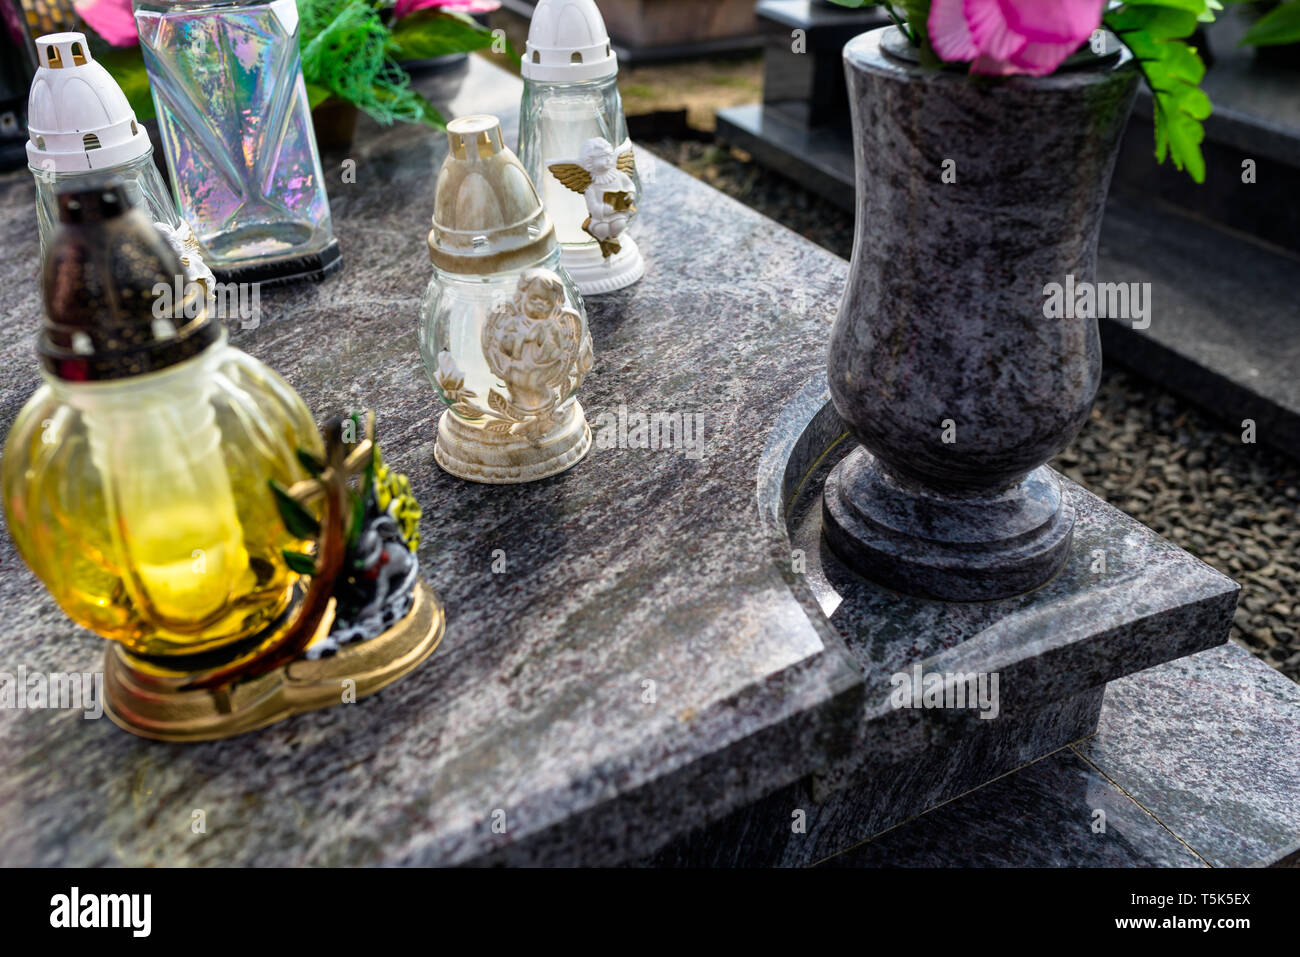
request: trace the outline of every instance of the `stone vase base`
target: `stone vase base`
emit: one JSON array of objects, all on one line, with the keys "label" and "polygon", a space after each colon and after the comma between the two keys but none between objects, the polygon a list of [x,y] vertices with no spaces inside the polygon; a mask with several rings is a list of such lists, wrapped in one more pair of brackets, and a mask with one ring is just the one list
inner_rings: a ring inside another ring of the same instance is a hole
[{"label": "stone vase base", "polygon": [[1058,475],[1045,465],[1033,470],[1020,484],[994,495],[970,497],[950,496],[898,482],[881,468],[878,461],[861,446],[835,467],[826,480],[823,497],[823,526],[827,543],[843,561],[859,573],[903,593],[942,600],[969,601],[1004,598],[1032,590],[1052,578],[1068,558],[1073,533],[1074,509],[1062,496]]},{"label": "stone vase base", "polygon": [[625,234],[619,237],[620,251],[612,256],[603,257],[597,244],[581,246],[562,246],[561,263],[584,296],[593,296],[611,292],[633,284],[644,276],[645,264],[637,245],[631,237]]},{"label": "stone vase base", "polygon": [[534,439],[515,434],[489,431],[485,428],[486,422],[475,423],[464,420],[448,409],[440,419],[435,447],[435,458],[439,466],[449,473],[463,479],[488,484],[513,484],[537,480],[563,472],[581,460],[591,448],[592,436],[580,403],[575,400],[557,426],[544,436]]}]

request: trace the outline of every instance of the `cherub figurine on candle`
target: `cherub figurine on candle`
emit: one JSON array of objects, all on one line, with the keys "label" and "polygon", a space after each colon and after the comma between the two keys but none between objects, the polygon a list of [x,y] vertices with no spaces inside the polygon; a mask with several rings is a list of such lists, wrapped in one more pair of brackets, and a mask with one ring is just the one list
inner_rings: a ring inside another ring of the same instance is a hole
[{"label": "cherub figurine on candle", "polygon": [[635,211],[636,187],[631,175],[635,170],[633,150],[629,149],[617,156],[613,146],[602,137],[594,137],[583,142],[578,161],[552,163],[547,168],[567,188],[583,195],[589,214],[581,228],[598,241],[604,259],[618,253],[621,248],[618,237],[628,226]]},{"label": "cherub figurine on candle", "polygon": [[578,313],[567,306],[563,287],[555,273],[544,269],[531,269],[520,275],[514,300],[498,305],[489,316],[482,333],[482,349],[490,371],[505,383],[510,396],[505,411],[520,422],[515,431],[541,433],[554,423],[556,410],[579,386],[592,364],[592,343]]}]

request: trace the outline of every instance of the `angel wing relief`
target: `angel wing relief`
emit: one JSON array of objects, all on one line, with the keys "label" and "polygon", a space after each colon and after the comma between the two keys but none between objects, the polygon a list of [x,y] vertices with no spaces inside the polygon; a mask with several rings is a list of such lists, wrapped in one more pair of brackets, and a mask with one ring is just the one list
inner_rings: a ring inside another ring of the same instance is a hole
[{"label": "angel wing relief", "polygon": [[583,196],[589,214],[581,227],[598,242],[603,257],[607,258],[618,253],[621,248],[618,237],[627,227],[636,209],[635,163],[631,147],[617,155],[614,148],[605,138],[595,137],[584,142],[577,160],[563,161],[549,164],[548,169],[565,187]]}]

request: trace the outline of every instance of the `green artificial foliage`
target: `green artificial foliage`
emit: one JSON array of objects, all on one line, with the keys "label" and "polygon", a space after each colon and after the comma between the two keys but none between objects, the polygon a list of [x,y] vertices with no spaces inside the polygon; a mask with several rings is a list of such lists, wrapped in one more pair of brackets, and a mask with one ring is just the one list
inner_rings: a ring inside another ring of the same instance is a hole
[{"label": "green artificial foliage", "polygon": [[1213,16],[1205,0],[1129,0],[1120,7],[1106,12],[1103,22],[1129,49],[1136,59],[1153,96],[1156,160],[1162,163],[1167,154],[1178,169],[1185,170],[1196,183],[1204,183],[1205,165],[1200,145],[1204,137],[1203,122],[1213,110],[1209,98],[1199,87],[1206,68],[1196,50],[1182,39],[1193,34],[1198,20]]},{"label": "green artificial foliage", "polygon": [[321,528],[319,521],[307,508],[292,497],[289,492],[272,479],[269,484],[283,522],[290,533],[299,539],[312,539],[319,535]]},{"label": "green artificial foliage", "polygon": [[1279,3],[1255,4],[1256,8],[1263,8],[1262,14],[1243,37],[1241,43],[1258,47],[1284,45],[1300,43],[1300,0],[1284,0]]},{"label": "green artificial foliage", "polygon": [[322,99],[321,90],[352,104],[385,126],[395,121],[422,122],[441,127],[442,119],[425,98],[410,88],[410,78],[390,54],[391,29],[381,20],[380,9],[370,0],[298,0],[300,20],[300,44],[304,78],[313,88],[313,106]]},{"label": "green artificial foliage", "polygon": [[[409,15],[394,23],[388,47],[389,54],[397,60],[426,59],[487,48],[493,43],[493,34],[466,14],[425,9]],[[517,65],[520,58],[507,43],[507,53]]]}]

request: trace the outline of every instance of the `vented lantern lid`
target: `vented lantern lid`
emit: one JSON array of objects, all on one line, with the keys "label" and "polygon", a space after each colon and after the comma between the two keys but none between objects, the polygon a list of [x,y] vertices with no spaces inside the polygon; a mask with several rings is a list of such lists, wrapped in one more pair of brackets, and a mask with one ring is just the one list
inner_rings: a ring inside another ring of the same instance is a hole
[{"label": "vented lantern lid", "polygon": [[82,172],[115,167],[149,152],[151,142],[142,124],[138,123],[125,95],[106,69],[94,60],[84,33],[70,32],[44,35],[36,40],[38,67],[29,92],[27,155],[32,168],[53,172]]},{"label": "vented lantern lid", "polygon": [[494,116],[482,114],[456,118],[447,125],[449,151],[436,179],[433,227],[428,236],[430,259],[438,268],[459,274],[481,275],[535,267],[556,249],[555,232],[534,185],[517,157],[503,143],[499,120]]},{"label": "vented lantern lid", "polygon": [[579,82],[599,79],[617,74],[617,57],[612,48],[604,21],[594,0],[539,0],[532,15],[521,72],[525,79],[555,82]]}]

